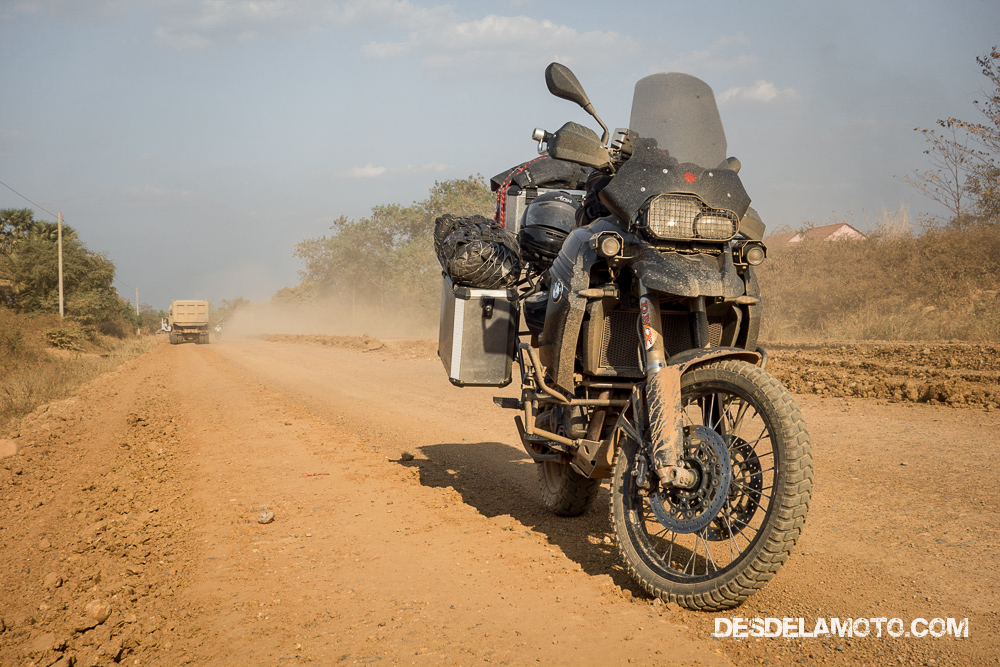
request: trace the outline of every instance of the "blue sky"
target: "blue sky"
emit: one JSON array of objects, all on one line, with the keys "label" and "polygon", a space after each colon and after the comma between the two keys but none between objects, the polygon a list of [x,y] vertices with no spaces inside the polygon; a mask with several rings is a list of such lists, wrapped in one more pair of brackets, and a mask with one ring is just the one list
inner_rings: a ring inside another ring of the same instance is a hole
[{"label": "blue sky", "polygon": [[[325,233],[336,216],[363,216],[374,204],[420,200],[436,180],[497,173],[534,156],[533,127],[556,128],[567,120],[594,124],[573,104],[548,96],[541,73],[555,59],[573,68],[608,126],[626,126],[635,80],[658,71],[685,71],[708,81],[718,97],[731,153],[742,160],[741,178],[769,227],[845,219],[864,229],[885,209],[909,206],[911,215],[942,213],[896,177],[926,166],[923,139],[912,129],[949,116],[975,118],[973,103],[985,82],[973,60],[1000,40],[1000,5],[994,0],[879,2],[539,2],[528,0],[442,4],[415,1],[331,2],[316,0],[0,0],[0,180],[51,212],[61,211],[92,249],[104,251],[118,264],[121,292],[163,309],[174,298],[267,298],[282,286],[297,284],[295,242]],[[0,208],[32,206],[0,187]]]}]

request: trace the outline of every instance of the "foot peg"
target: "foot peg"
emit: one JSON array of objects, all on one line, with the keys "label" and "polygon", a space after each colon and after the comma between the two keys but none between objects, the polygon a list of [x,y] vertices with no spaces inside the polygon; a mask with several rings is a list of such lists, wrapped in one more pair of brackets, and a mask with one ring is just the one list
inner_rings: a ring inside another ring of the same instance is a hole
[{"label": "foot peg", "polygon": [[514,409],[519,410],[523,409],[523,405],[519,399],[510,397],[493,397],[493,402],[499,407],[503,409]]}]

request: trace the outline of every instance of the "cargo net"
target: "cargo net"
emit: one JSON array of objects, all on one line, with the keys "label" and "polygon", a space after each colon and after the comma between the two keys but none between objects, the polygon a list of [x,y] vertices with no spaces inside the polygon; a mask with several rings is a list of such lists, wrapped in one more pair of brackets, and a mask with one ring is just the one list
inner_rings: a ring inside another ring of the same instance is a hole
[{"label": "cargo net", "polygon": [[478,215],[460,216],[445,214],[435,220],[434,239],[435,251],[442,267],[455,284],[482,289],[499,289],[513,286],[519,278],[521,270],[521,261],[518,242],[515,236],[502,228],[493,220]]}]

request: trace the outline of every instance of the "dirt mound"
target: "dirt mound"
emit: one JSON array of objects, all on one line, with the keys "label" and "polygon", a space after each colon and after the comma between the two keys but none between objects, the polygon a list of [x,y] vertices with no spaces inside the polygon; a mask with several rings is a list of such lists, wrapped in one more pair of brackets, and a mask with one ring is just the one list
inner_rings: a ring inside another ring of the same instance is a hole
[{"label": "dirt mound", "polygon": [[[117,394],[113,376],[107,376],[81,389],[78,397],[42,406],[22,420],[16,439],[20,453],[0,461],[0,479],[9,520],[0,521],[0,541],[11,570],[0,585],[0,663],[89,666],[136,660],[143,662],[174,638],[174,595],[188,583],[184,565],[190,548],[188,536],[175,533],[183,523],[183,508],[164,500],[182,495],[178,466],[177,430],[167,408],[153,396],[132,403],[124,421],[126,429],[102,433],[112,417],[89,402],[89,397]],[[117,446],[95,446],[102,436],[115,438]]]},{"label": "dirt mound", "polygon": [[363,352],[378,352],[384,356],[395,359],[424,359],[436,356],[437,352],[437,343],[431,340],[415,339],[384,341],[366,335],[356,336],[308,335],[279,334],[268,334],[259,336],[260,339],[270,342],[306,344],[319,345]]},{"label": "dirt mound", "polygon": [[767,369],[775,375],[793,392],[818,394],[823,396],[885,399],[889,401],[939,403],[955,406],[968,405],[986,406],[989,410],[1000,406],[1000,345],[963,343],[916,343],[853,343],[822,345],[769,345],[770,361]]}]

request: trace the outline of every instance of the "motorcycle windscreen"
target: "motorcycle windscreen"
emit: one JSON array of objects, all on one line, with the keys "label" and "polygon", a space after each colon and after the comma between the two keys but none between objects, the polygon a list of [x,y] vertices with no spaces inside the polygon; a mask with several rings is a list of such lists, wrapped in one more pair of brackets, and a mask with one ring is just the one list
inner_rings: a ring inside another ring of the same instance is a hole
[{"label": "motorcycle windscreen", "polygon": [[692,163],[706,169],[718,168],[727,158],[727,144],[725,134],[712,89],[698,78],[683,73],[660,73],[645,77],[636,83],[633,100],[629,128],[645,139],[655,139],[660,150],[664,150],[679,163]]}]

